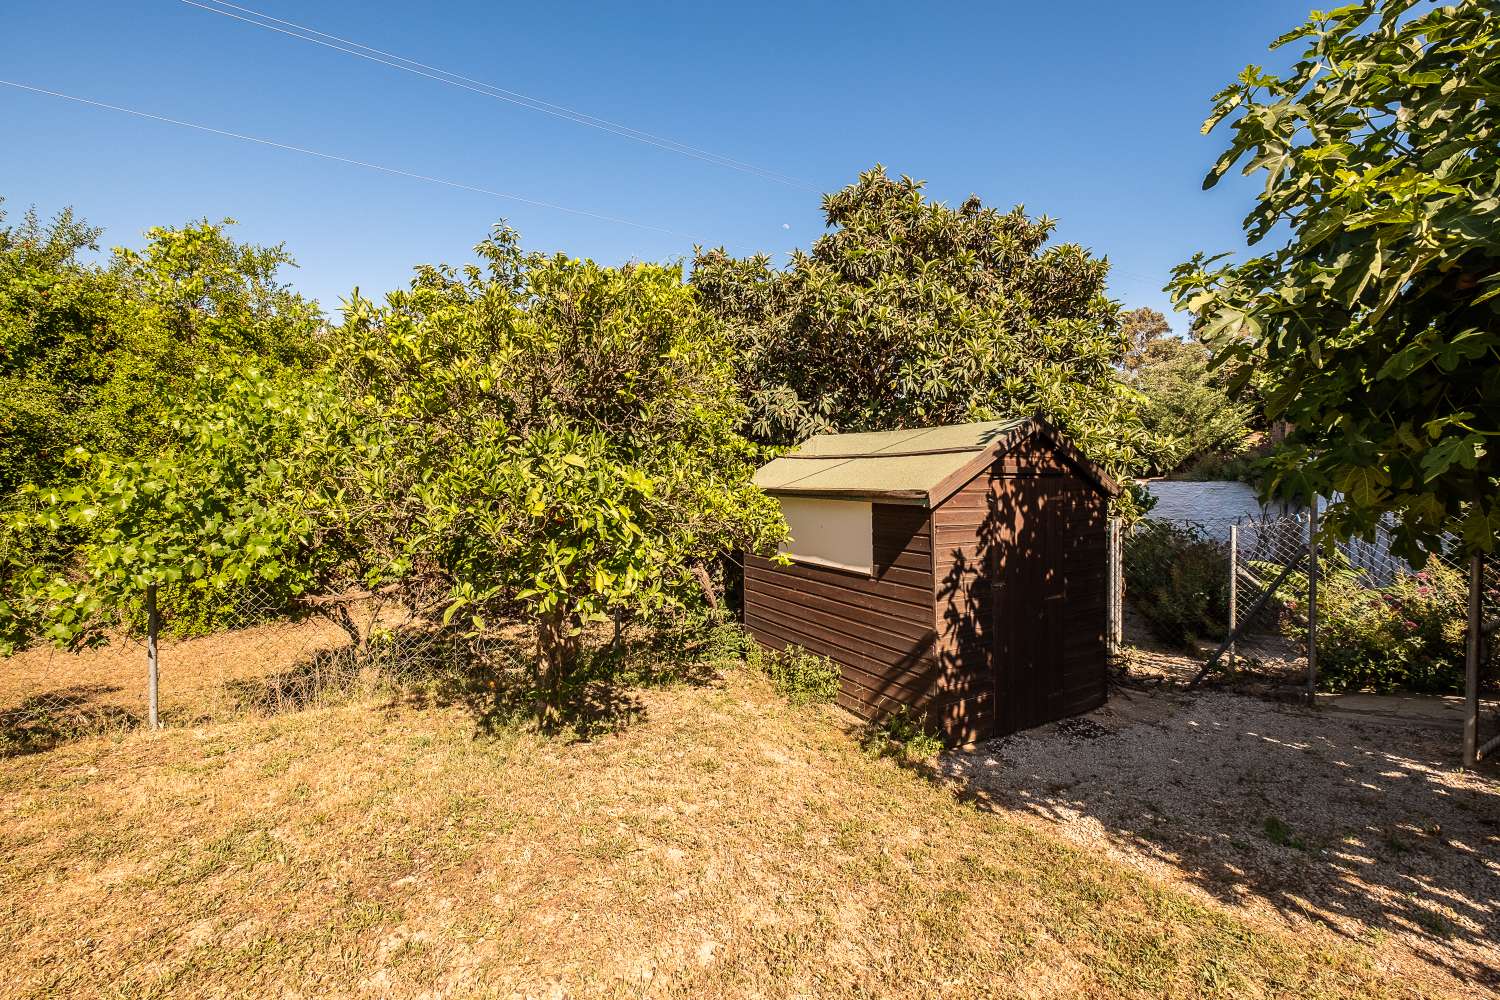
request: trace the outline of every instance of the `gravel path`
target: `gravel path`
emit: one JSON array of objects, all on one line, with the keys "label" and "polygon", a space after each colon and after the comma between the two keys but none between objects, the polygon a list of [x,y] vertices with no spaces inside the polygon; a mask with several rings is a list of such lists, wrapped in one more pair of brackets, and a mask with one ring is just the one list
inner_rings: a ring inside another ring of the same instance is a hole
[{"label": "gravel path", "polygon": [[1317,921],[1380,947],[1393,975],[1414,961],[1439,966],[1470,996],[1500,993],[1500,779],[1456,770],[1456,732],[1357,718],[1221,692],[1192,695],[1117,690],[1108,705],[1093,713],[939,758],[943,773],[995,808],[1031,814],[1069,837],[1250,913],[1287,922]]}]

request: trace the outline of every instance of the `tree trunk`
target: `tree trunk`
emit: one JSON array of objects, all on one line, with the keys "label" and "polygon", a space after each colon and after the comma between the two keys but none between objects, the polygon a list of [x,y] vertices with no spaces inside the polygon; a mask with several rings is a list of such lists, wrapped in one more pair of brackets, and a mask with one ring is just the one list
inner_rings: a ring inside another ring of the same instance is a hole
[{"label": "tree trunk", "polygon": [[710,609],[716,611],[719,606],[718,596],[715,591],[711,577],[705,566],[701,563],[695,563],[692,567],[691,571],[701,590]]},{"label": "tree trunk", "polygon": [[617,608],[612,611],[613,631],[610,647],[610,652],[617,652],[621,647],[623,639],[623,628],[625,613],[623,609]]},{"label": "tree trunk", "polygon": [[561,611],[555,611],[542,616],[538,623],[538,662],[537,693],[534,709],[538,723],[544,728],[552,728],[561,718],[561,702],[566,680],[566,674],[577,652],[577,638],[568,615]]},{"label": "tree trunk", "polygon": [[364,637],[347,606],[340,604],[326,610],[325,614],[348,635],[353,652],[357,656],[363,652]]}]

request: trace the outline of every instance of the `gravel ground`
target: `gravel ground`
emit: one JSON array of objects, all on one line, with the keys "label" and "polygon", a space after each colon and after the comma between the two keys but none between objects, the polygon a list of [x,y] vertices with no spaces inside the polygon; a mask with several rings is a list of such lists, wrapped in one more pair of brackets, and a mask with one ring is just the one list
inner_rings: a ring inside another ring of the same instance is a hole
[{"label": "gravel ground", "polygon": [[1117,690],[1108,705],[1093,713],[939,758],[942,772],[992,808],[1032,815],[1080,844],[1096,848],[1253,915],[1292,924],[1318,921],[1354,938],[1379,945],[1395,976],[1415,962],[1437,967],[1453,978],[1456,993],[1486,997],[1500,992],[1500,775],[1466,773],[1456,770],[1456,732],[1347,716],[1223,692],[1196,695]]}]

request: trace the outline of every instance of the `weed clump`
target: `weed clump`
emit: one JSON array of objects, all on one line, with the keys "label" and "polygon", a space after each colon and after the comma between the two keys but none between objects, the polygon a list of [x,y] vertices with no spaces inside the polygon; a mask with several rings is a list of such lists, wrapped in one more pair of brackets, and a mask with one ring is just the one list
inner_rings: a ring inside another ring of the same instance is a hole
[{"label": "weed clump", "polygon": [[898,757],[909,760],[924,760],[932,758],[946,748],[944,742],[932,729],[925,717],[916,715],[905,705],[881,722],[870,722],[861,740],[862,749],[874,755]]},{"label": "weed clump", "polygon": [[839,691],[840,670],[838,665],[826,657],[820,656],[792,644],[781,650],[768,649],[752,641],[746,651],[746,664],[767,676],[772,682],[777,692],[795,705],[832,702]]}]

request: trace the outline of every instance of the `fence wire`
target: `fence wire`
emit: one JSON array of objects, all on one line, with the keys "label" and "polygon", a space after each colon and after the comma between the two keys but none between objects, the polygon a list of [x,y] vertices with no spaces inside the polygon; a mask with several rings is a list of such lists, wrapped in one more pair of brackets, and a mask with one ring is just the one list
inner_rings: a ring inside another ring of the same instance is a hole
[{"label": "fence wire", "polygon": [[[1175,683],[1193,679],[1211,662],[1210,677],[1258,690],[1306,687],[1309,675],[1309,570],[1312,565],[1309,510],[1239,517],[1222,546],[1225,578],[1232,578],[1228,626],[1219,635],[1205,634],[1194,649],[1172,650],[1153,640],[1141,619],[1127,609],[1124,660],[1139,677]],[[1429,581],[1440,602],[1451,601],[1453,626],[1459,629],[1467,616],[1467,598],[1453,581],[1467,579],[1468,563],[1447,553],[1458,550],[1455,538],[1419,569],[1392,551],[1390,525],[1383,525],[1371,540],[1357,539],[1318,549],[1319,623],[1312,631],[1320,663],[1339,650],[1339,637],[1330,635],[1328,609],[1337,597],[1349,603],[1352,589],[1360,601],[1400,600],[1390,589],[1400,586],[1426,593]],[[1481,687],[1485,714],[1480,741],[1500,731],[1493,698],[1500,686],[1500,633],[1489,633],[1482,650]],[[1500,559],[1485,562],[1484,621],[1500,621]],[[1195,522],[1173,519],[1177,526],[1198,529],[1208,545],[1218,544]],[[1461,640],[1455,635],[1451,657],[1462,662]]]},{"label": "fence wire", "polygon": [[[160,603],[162,621],[158,639],[159,709],[162,725],[193,725],[333,703],[360,691],[461,665],[474,649],[391,603],[369,598],[344,602],[339,613],[287,607],[283,598],[253,586],[206,612],[185,613],[168,598]],[[0,673],[0,756],[46,749],[66,740],[127,730],[144,725],[148,717],[148,654],[143,622],[114,629],[95,647],[72,651],[40,646],[7,658]]]}]

